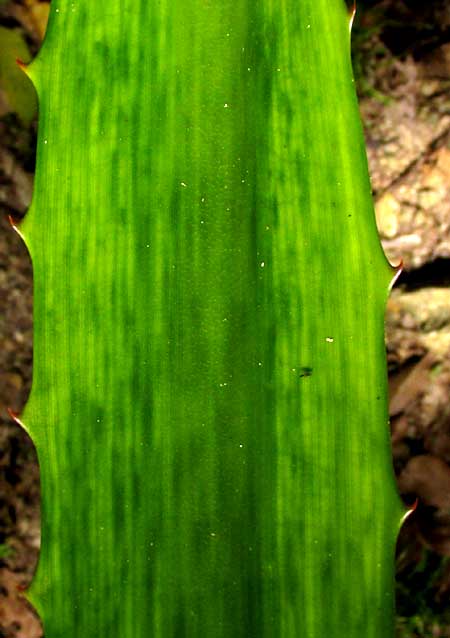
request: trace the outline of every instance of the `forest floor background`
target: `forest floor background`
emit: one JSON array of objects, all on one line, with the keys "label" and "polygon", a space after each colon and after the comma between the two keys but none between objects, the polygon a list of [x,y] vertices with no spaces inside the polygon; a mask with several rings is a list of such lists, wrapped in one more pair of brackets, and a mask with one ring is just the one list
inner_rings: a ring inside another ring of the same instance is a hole
[{"label": "forest floor background", "polygon": [[[353,57],[366,140],[379,231],[386,254],[395,263],[402,257],[405,266],[389,300],[386,317],[386,340],[389,374],[393,461],[400,492],[408,505],[419,499],[419,506],[401,530],[397,550],[397,638],[450,638],[450,4],[445,0],[368,0],[360,2],[353,33]],[[28,62],[36,53],[44,36],[49,6],[46,0],[0,0],[0,638],[39,638],[42,634],[39,621],[19,593],[30,582],[39,554],[39,474],[34,447],[24,432],[14,424],[6,408],[21,413],[30,390],[32,366],[32,272],[27,250],[9,225],[8,216],[21,220],[31,202],[36,138],[36,97],[15,63],[16,57]]]}]

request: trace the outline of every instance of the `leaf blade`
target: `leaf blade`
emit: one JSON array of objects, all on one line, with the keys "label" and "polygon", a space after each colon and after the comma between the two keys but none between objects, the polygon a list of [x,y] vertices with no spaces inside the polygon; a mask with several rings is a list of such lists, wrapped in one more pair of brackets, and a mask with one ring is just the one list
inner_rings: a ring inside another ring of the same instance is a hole
[{"label": "leaf blade", "polygon": [[[42,610],[48,635],[193,636],[279,636],[382,637],[392,631],[392,553],[401,511],[390,465],[382,316],[391,272],[377,237],[348,52],[348,18],[342,2],[224,3],[216,6],[191,0],[180,17],[178,3],[112,3],[107,16],[91,4],[79,3],[73,12],[66,2],[54,2],[45,46],[30,71],[39,93],[41,115],[35,200],[23,230],[33,257],[35,277],[35,367],[33,392],[24,418],[38,444],[43,486],[43,549],[33,595]],[[352,589],[346,589],[349,568],[353,570]]]}]

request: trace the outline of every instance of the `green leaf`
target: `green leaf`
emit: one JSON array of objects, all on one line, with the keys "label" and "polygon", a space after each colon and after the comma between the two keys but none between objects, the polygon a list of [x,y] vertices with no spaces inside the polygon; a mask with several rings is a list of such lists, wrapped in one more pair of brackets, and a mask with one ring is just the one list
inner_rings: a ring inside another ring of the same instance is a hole
[{"label": "green leaf", "polygon": [[29,124],[36,114],[37,105],[36,94],[30,81],[19,67],[16,60],[18,59],[25,63],[30,62],[30,54],[27,46],[21,34],[17,31],[0,26],[0,91],[6,104],[1,107],[3,111],[17,113],[25,124]]},{"label": "green leaf", "polygon": [[33,389],[24,419],[38,447],[42,484],[42,552],[31,596],[43,617],[46,637],[189,638],[386,638],[393,633],[393,552],[403,508],[396,492],[389,447],[383,314],[393,270],[385,260],[377,234],[349,55],[349,16],[342,0],[231,0],[111,1],[106,8],[95,2],[53,0],[46,41],[30,72],[40,100],[38,162],[32,210],[22,228],[34,263],[35,359]]}]

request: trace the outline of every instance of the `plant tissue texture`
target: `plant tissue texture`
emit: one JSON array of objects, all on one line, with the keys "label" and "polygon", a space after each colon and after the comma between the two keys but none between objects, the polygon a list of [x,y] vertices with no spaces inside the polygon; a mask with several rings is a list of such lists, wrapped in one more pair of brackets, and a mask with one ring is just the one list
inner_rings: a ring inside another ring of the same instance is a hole
[{"label": "plant tissue texture", "polygon": [[383,314],[393,270],[384,257],[376,231],[364,148],[350,64],[348,10],[342,0],[54,0],[43,49],[27,71],[38,91],[40,115],[37,170],[33,205],[21,229],[33,259],[35,290],[35,349],[33,389],[23,420],[37,445],[42,483],[42,548],[39,566],[29,596],[43,618],[46,638],[385,638],[393,632],[393,547],[403,511],[394,483],[388,436]]}]

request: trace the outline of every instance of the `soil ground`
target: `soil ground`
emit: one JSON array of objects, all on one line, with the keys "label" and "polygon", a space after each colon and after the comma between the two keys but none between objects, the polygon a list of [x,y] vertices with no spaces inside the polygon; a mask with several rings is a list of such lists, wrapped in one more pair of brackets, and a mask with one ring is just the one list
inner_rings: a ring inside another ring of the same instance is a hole
[{"label": "soil ground", "polygon": [[[409,505],[419,498],[417,509],[402,528],[397,549],[397,632],[399,638],[450,637],[450,167],[450,4],[445,0],[369,0],[360,3],[353,34],[354,65],[365,131],[379,231],[387,255],[393,262],[403,258],[404,268],[388,303],[386,319],[386,342],[390,379],[390,405],[393,457],[400,492]],[[30,389],[32,358],[32,269],[22,240],[11,230],[7,215],[20,219],[29,207],[32,192],[36,127],[32,97],[22,98],[12,90],[0,58],[0,638],[37,638],[42,635],[38,620],[20,596],[20,590],[30,582],[39,553],[39,476],[35,451],[25,432],[16,425],[6,409],[21,413]],[[8,29],[20,37],[10,46],[35,55],[44,34],[49,5],[45,0],[0,0],[0,29]]]}]

